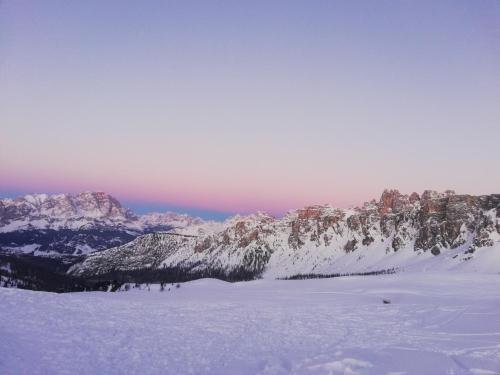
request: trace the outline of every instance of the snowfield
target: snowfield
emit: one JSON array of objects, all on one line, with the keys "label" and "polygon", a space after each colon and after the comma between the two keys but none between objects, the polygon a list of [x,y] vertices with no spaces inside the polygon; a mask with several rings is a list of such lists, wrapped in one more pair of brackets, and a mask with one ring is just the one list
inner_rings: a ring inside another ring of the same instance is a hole
[{"label": "snowfield", "polygon": [[[151,286],[150,291],[133,289],[127,292],[109,293],[98,292],[57,294],[0,288],[0,374],[393,374],[500,374],[500,275],[449,273],[406,273],[393,275],[288,281],[264,280],[231,284],[216,280],[206,279],[181,284],[179,289],[169,285],[161,293],[158,285]],[[391,304],[384,304],[383,299],[390,300]]]}]

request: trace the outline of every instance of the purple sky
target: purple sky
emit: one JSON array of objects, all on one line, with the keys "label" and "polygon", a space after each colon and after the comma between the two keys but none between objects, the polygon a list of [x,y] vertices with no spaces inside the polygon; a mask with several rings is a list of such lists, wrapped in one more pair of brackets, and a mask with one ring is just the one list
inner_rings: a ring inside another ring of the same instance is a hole
[{"label": "purple sky", "polygon": [[453,189],[461,193],[492,193],[500,191],[499,154],[500,124],[500,1],[257,1],[247,2],[191,1],[6,1],[0,2],[0,194],[7,195],[28,192],[76,192],[84,190],[105,190],[139,209],[172,207],[216,217],[221,212],[269,211],[276,214],[308,204],[329,203],[340,206],[354,205],[378,196],[385,187],[398,188],[404,192]]}]

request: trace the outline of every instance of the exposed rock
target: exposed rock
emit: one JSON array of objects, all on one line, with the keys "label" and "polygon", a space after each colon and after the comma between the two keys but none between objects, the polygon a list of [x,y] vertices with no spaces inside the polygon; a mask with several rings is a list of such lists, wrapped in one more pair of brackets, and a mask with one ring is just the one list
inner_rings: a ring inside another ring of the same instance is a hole
[{"label": "exposed rock", "polygon": [[414,192],[410,195],[409,200],[409,201],[412,205],[413,204],[421,199],[420,198],[420,197],[418,193]]},{"label": "exposed rock", "polygon": [[356,249],[357,241],[356,239],[352,239],[354,240],[349,240],[344,246],[344,251],[349,252],[354,251]]},{"label": "exposed rock", "polygon": [[440,249],[436,246],[435,246],[431,249],[431,253],[436,256],[440,254],[441,253]]},{"label": "exposed rock", "polygon": [[369,236],[365,237],[362,241],[362,243],[364,246],[368,246],[375,241],[373,237]]}]

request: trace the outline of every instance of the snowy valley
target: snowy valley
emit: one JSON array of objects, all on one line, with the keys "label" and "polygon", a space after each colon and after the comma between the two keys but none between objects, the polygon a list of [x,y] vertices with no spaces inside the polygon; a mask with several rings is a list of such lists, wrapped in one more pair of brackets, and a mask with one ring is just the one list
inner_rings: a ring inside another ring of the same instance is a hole
[{"label": "snowy valley", "polygon": [[179,288],[169,284],[162,293],[159,285],[150,285],[141,289],[132,287],[128,292],[109,293],[97,292],[55,294],[14,289],[0,288],[0,373],[9,375],[20,374],[215,374],[281,375],[292,374],[399,374],[404,375],[441,374],[487,375],[500,373],[500,275],[471,274],[452,272],[430,273],[405,272],[391,275],[291,281],[266,280],[232,283],[211,279],[204,279],[180,284]]}]

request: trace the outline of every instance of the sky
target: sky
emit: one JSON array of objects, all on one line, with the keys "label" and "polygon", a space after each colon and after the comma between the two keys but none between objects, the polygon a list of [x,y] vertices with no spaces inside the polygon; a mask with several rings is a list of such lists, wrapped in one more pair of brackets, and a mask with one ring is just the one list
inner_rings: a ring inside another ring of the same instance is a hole
[{"label": "sky", "polygon": [[0,2],[0,195],[9,196],[31,192],[54,192],[107,191],[138,211],[170,208],[215,218],[238,212],[266,211],[277,215],[306,205],[327,203],[344,208],[379,197],[384,188],[396,188],[405,193],[451,189],[459,193],[480,194],[500,193],[499,152],[500,126],[500,1],[161,1],[26,1],[4,0]]}]

